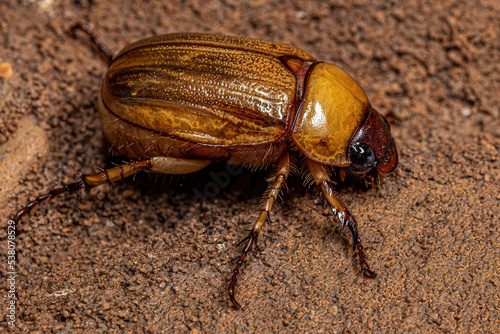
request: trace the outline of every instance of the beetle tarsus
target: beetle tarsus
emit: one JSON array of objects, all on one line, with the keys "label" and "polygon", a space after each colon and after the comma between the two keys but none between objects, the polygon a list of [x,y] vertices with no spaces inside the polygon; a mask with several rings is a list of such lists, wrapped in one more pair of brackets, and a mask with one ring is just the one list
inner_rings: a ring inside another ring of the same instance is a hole
[{"label": "beetle tarsus", "polygon": [[237,301],[234,296],[234,286],[237,285],[236,282],[235,282],[232,289],[230,287],[229,296],[230,300],[232,303],[235,309],[241,309],[241,306]]},{"label": "beetle tarsus", "polygon": [[365,277],[374,278],[378,275],[377,274],[371,270],[367,262],[367,258],[364,252],[364,250],[360,240],[359,237],[356,246],[357,254],[359,263]]},{"label": "beetle tarsus", "polygon": [[241,308],[240,304],[236,301],[235,296],[235,287],[238,285],[237,282],[238,275],[241,269],[241,267],[251,249],[256,242],[258,236],[258,232],[254,229],[243,241],[247,240],[247,243],[242,252],[242,253],[238,259],[236,267],[234,268],[232,277],[228,287],[228,294],[231,301],[236,309],[240,309]]},{"label": "beetle tarsus", "polygon": [[347,211],[347,216],[346,223],[351,233],[353,240],[353,250],[356,251],[359,263],[360,266],[363,272],[364,276],[371,278],[376,278],[377,274],[370,270],[369,266],[367,262],[367,257],[364,251],[364,248],[358,235],[357,223],[355,219]]},{"label": "beetle tarsus", "polygon": [[77,30],[81,30],[85,32],[98,49],[101,55],[106,61],[108,65],[112,62],[114,58],[114,54],[111,51],[100,39],[97,35],[95,35],[91,28],[87,25],[86,24],[78,23],[73,26],[70,30],[74,38],[75,36],[76,38],[76,32]]},{"label": "beetle tarsus", "polygon": [[364,276],[368,277],[369,278],[376,278],[377,274],[369,269],[368,267],[364,268],[363,267],[363,272]]},{"label": "beetle tarsus", "polygon": [[47,200],[65,193],[73,193],[79,190],[83,189],[88,192],[95,187],[104,184],[109,184],[116,181],[122,180],[127,177],[134,175],[143,170],[148,170],[152,168],[153,164],[152,159],[123,164],[113,168],[107,169],[100,168],[101,172],[90,174],[85,174],[79,173],[80,180],[76,182],[64,185],[60,188],[54,189],[45,194],[40,195],[33,201],[29,203],[13,217],[13,221],[17,223],[24,216],[29,213],[34,207]]},{"label": "beetle tarsus", "polygon": [[64,186],[60,188],[54,189],[45,194],[39,195],[36,199],[29,203],[15,215],[12,220],[17,224],[23,216],[31,212],[34,207],[45,201],[67,192],[72,193],[77,191],[81,189],[86,189],[86,184],[84,180],[80,180],[80,181],[69,184]]}]

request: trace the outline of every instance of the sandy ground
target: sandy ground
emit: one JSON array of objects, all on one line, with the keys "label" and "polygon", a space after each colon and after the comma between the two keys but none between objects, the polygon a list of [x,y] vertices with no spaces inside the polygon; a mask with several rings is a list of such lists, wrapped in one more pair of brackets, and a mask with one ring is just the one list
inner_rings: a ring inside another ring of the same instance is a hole
[{"label": "sandy ground", "polygon": [[[6,1],[0,3],[0,63],[10,63],[14,75],[0,79],[0,212],[2,267],[0,326],[14,332],[261,332],[414,332],[499,332],[500,323],[500,253],[499,249],[500,181],[500,4],[497,0],[465,1],[232,1],[118,1],[82,0]],[[392,128],[400,153],[399,169],[375,190],[367,190],[352,182],[338,187],[346,203],[357,218],[376,280],[363,277],[352,254],[350,237],[318,202],[316,192],[305,189],[299,179],[291,179],[285,200],[280,202],[242,273],[237,295],[244,308],[235,311],[228,302],[226,289],[241,241],[256,216],[267,173],[242,172],[214,198],[201,201],[194,199],[194,189],[201,190],[224,165],[180,179],[140,175],[133,181],[98,188],[86,195],[65,196],[43,204],[18,225],[15,286],[17,297],[15,327],[8,326],[7,219],[37,194],[77,179],[77,171],[92,172],[108,165],[95,105],[101,77],[107,67],[84,38],[71,39],[67,29],[76,22],[89,22],[113,51],[152,34],[189,31],[231,34],[285,42],[306,50],[317,58],[343,67],[366,89],[373,105],[384,114],[394,114],[399,121]]]}]

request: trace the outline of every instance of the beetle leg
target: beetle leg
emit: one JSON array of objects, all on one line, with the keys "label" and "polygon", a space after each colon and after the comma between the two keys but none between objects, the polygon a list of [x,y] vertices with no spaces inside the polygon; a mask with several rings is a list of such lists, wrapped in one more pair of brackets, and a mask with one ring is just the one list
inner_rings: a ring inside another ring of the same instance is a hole
[{"label": "beetle leg", "polygon": [[274,180],[268,191],[266,200],[258,218],[254,225],[252,230],[250,233],[242,242],[246,242],[245,246],[238,260],[228,287],[228,291],[229,297],[235,308],[239,309],[240,305],[235,298],[235,287],[237,284],[237,280],[241,267],[252,247],[256,244],[258,236],[264,223],[270,220],[269,216],[275,202],[278,197],[284,183],[290,172],[290,160],[287,152],[280,160],[276,174],[272,180]]},{"label": "beetle leg", "polygon": [[323,165],[308,159],[307,163],[309,170],[313,176],[316,184],[319,186],[334,215],[339,221],[342,228],[347,225],[353,237],[353,248],[357,253],[359,263],[364,275],[371,278],[376,277],[376,273],[370,270],[361,241],[358,235],[357,223],[353,216],[351,215],[346,207],[335,192],[331,184],[331,181]]},{"label": "beetle leg", "polygon": [[97,35],[95,35],[91,28],[87,25],[85,24],[79,23],[75,25],[71,28],[71,31],[74,36],[76,31],[77,30],[81,30],[85,32],[93,43],[95,44],[102,56],[107,62],[108,66],[113,61],[114,55],[108,47],[104,44],[101,41]]},{"label": "beetle leg", "polygon": [[76,182],[65,185],[63,187],[52,190],[45,194],[39,196],[33,201],[28,204],[14,216],[13,221],[17,223],[23,216],[27,214],[36,206],[40,203],[64,193],[72,193],[82,189],[86,191],[103,184],[109,184],[113,182],[121,180],[134,175],[141,171],[147,171],[155,173],[176,174],[184,174],[194,172],[207,166],[211,161],[207,161],[161,157],[158,157],[149,159],[121,164],[109,169],[101,169],[99,173],[85,174],[80,174],[80,180]]},{"label": "beetle leg", "polygon": [[76,182],[65,185],[60,188],[54,189],[45,194],[39,196],[33,201],[29,203],[13,217],[13,221],[18,222],[23,216],[27,214],[36,206],[45,201],[64,193],[72,193],[82,189],[87,191],[101,184],[108,184],[125,178],[135,174],[140,171],[151,169],[152,165],[152,159],[122,164],[110,169],[102,169],[101,172],[89,174],[80,174],[80,180]]}]

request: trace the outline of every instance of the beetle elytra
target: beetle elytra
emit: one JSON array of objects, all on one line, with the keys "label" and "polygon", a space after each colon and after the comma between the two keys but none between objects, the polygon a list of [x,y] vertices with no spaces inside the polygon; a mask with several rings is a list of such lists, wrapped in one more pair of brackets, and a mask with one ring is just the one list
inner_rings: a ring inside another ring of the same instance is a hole
[{"label": "beetle elytra", "polygon": [[[36,205],[55,196],[121,180],[142,171],[167,174],[185,174],[195,172],[217,161],[240,165],[252,169],[273,169],[272,176],[262,209],[250,233],[245,239],[245,245],[233,271],[228,288],[229,298],[235,307],[240,307],[235,298],[235,286],[243,263],[259,235],[288,176],[295,170],[306,170],[306,178],[312,178],[342,227],[347,226],[350,230],[360,266],[365,276],[375,277],[367,262],[355,220],[334,190],[330,175],[332,169],[338,171],[342,179],[347,172],[367,179],[373,187],[377,179],[396,169],[398,157],[395,143],[390,133],[389,123],[371,105],[365,92],[345,71],[334,65],[317,61],[302,50],[285,44],[248,38],[192,33],[163,35],[142,40],[127,46],[114,57],[87,26],[77,25],[87,33],[109,60],[109,67],[103,79],[98,100],[98,110],[104,135],[113,153],[131,161],[97,173],[82,175],[80,181],[66,185],[38,197],[18,212],[12,220],[16,223]],[[302,166],[292,166],[291,155],[296,157]]]}]

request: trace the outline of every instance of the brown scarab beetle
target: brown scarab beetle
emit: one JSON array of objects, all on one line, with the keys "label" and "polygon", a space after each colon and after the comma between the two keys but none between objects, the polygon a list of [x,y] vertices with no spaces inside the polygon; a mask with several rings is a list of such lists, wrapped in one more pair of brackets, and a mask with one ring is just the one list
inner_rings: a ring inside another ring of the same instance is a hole
[{"label": "brown scarab beetle", "polygon": [[[114,57],[87,26],[79,25],[75,27],[84,29],[109,59],[110,65],[103,79],[98,102],[98,109],[105,138],[111,145],[113,153],[132,161],[94,174],[81,175],[81,180],[40,196],[20,210],[12,220],[16,223],[36,205],[59,194],[83,189],[87,191],[96,186],[121,180],[142,171],[169,174],[183,174],[195,172],[216,161],[224,161],[253,169],[273,168],[269,191],[265,193],[264,204],[235,267],[228,289],[229,297],[235,307],[240,307],[235,298],[235,287],[242,264],[258,237],[264,223],[268,220],[274,203],[292,170],[304,170],[306,177],[313,178],[342,227],[347,226],[352,234],[354,248],[364,275],[375,278],[366,260],[355,220],[334,190],[329,176],[331,168],[337,170],[342,179],[347,172],[365,177],[373,187],[377,178],[394,170],[398,160],[397,150],[387,121],[371,105],[364,91],[346,72],[334,65],[316,61],[313,57],[297,48],[284,44],[248,38],[192,33],[163,35],[145,39],[129,45]],[[302,165],[292,168],[290,155],[295,155]]]}]

